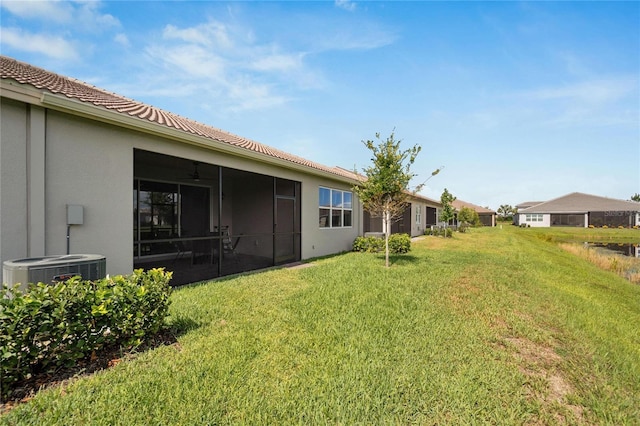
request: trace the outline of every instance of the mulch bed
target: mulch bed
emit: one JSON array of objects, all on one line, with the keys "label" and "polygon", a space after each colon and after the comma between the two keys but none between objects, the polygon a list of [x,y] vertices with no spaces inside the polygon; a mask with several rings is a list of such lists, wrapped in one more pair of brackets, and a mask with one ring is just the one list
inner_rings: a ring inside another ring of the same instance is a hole
[{"label": "mulch bed", "polygon": [[161,346],[176,344],[177,340],[175,334],[170,330],[164,330],[155,335],[148,338],[140,345],[134,348],[125,348],[118,346],[107,347],[80,361],[72,367],[61,368],[55,371],[37,374],[28,379],[19,382],[15,384],[8,398],[0,400],[0,415],[4,414],[19,405],[32,399],[38,391],[58,386],[71,379],[88,376],[96,372],[115,366],[123,360],[132,358],[142,352]]}]

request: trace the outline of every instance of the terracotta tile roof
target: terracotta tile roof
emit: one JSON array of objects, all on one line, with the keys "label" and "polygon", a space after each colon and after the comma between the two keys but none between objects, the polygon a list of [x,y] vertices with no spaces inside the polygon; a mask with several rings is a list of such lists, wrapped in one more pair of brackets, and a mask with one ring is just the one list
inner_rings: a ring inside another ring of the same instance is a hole
[{"label": "terracotta tile roof", "polygon": [[640,203],[615,199],[576,192],[574,192],[536,205],[523,210],[519,210],[518,213],[583,213],[599,211],[640,211]]},{"label": "terracotta tile roof", "polygon": [[483,207],[467,202],[457,199],[452,202],[452,206],[456,208],[456,210],[460,210],[463,206],[464,207],[470,208],[474,210],[478,213],[488,213],[495,214],[496,212],[492,210]]},{"label": "terracotta tile roof", "polygon": [[93,86],[84,82],[57,74],[5,56],[0,55],[0,78],[4,79],[13,80],[21,84],[32,86],[45,92],[66,96],[68,98],[126,115],[191,134],[199,136],[215,142],[243,148],[270,157],[286,161],[320,171],[327,172],[346,179],[352,180],[355,175],[340,168],[325,166],[243,137],[182,117],[178,115]]}]

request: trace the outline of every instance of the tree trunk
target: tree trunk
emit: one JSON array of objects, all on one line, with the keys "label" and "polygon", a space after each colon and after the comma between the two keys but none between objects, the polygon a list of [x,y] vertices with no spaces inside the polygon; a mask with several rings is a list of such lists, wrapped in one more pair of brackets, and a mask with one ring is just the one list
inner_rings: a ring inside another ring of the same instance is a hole
[{"label": "tree trunk", "polygon": [[385,265],[388,269],[389,265],[389,240],[391,220],[390,219],[390,212],[387,208],[384,215],[385,227]]}]

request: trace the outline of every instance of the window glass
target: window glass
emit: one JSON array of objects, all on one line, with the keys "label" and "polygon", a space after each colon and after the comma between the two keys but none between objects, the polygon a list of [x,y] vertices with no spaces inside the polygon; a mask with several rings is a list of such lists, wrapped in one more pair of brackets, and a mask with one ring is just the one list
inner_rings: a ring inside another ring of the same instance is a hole
[{"label": "window glass", "polygon": [[352,207],[352,193],[350,192],[344,192],[343,195],[343,208],[347,209],[351,209]]},{"label": "window glass", "polygon": [[338,209],[334,209],[333,211],[332,209],[332,221],[331,226],[334,227],[341,227],[342,225],[342,211]]},{"label": "window glass", "polygon": [[343,226],[348,227],[352,226],[352,211],[350,210],[346,210],[345,209],[344,214]]},{"label": "window glass", "polygon": [[322,209],[321,207],[320,211],[319,222],[319,226],[322,228],[326,228],[330,227],[330,223],[329,219],[330,215],[330,210],[328,209]]},{"label": "window glass", "polygon": [[332,190],[332,207],[342,207],[342,191],[334,190]]},{"label": "window glass", "polygon": [[319,187],[319,228],[327,228],[352,227],[352,212],[353,194],[348,191]]},{"label": "window glass", "polygon": [[331,190],[327,188],[320,188],[319,191],[319,206],[322,207],[330,207],[330,204]]},{"label": "window glass", "polygon": [[151,239],[161,239],[168,238],[178,233],[178,185],[165,183],[140,181],[139,204],[139,218],[140,239],[144,240]]}]

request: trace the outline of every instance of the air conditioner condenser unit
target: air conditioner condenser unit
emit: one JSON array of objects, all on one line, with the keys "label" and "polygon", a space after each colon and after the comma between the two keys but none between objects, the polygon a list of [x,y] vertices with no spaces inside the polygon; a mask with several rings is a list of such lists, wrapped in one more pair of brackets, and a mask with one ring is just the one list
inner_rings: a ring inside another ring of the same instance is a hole
[{"label": "air conditioner condenser unit", "polygon": [[79,276],[84,280],[97,280],[106,277],[106,257],[101,255],[91,254],[76,254],[72,255],[64,255],[37,257],[12,260],[3,262],[3,282],[12,287],[19,284],[21,290],[26,289],[28,283],[35,283],[39,282],[50,284],[59,281],[63,281],[74,276]]}]

